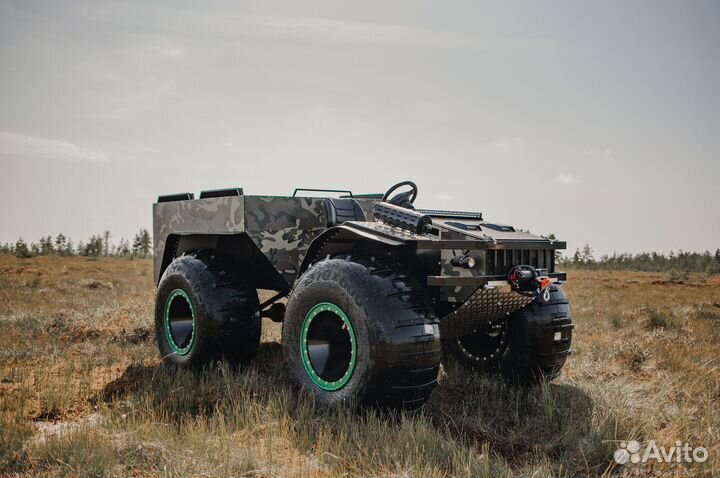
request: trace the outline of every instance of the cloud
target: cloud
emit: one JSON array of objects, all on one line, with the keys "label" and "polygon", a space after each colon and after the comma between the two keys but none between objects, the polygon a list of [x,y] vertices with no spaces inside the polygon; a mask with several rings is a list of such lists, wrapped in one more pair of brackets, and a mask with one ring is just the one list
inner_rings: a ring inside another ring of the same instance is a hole
[{"label": "cloud", "polygon": [[560,174],[554,179],[558,182],[565,184],[573,184],[577,182],[577,180],[573,175],[569,174]]},{"label": "cloud", "polygon": [[[121,4],[103,4],[93,4],[81,13],[85,18],[134,30],[152,28],[174,33],[229,38],[258,38],[336,44],[455,47],[473,43],[467,36],[456,33],[412,26],[305,16],[265,15],[255,15],[213,10],[203,4],[198,8],[172,8],[155,5],[147,5],[145,17],[139,17]],[[162,27],[154,20],[159,17],[164,19]]]},{"label": "cloud", "polygon": [[10,132],[0,131],[0,157],[49,160],[56,160],[90,162],[108,162],[108,157],[103,151],[87,148],[65,141],[54,139],[31,136]]},{"label": "cloud", "polygon": [[87,118],[102,121],[124,120],[133,119],[154,108],[163,98],[176,89],[176,81],[172,79],[163,80],[154,76],[140,81],[127,81],[121,84],[116,81],[112,84],[110,79],[105,81],[114,90],[109,94],[103,91],[97,92],[91,92],[85,95],[84,108],[77,107],[81,115]]},{"label": "cloud", "polygon": [[414,45],[455,46],[463,42],[460,35],[401,25],[397,25],[308,17],[266,16],[243,15],[227,18],[228,22],[236,24],[234,31],[247,35],[271,37],[316,42],[325,42],[345,44],[406,45]]}]

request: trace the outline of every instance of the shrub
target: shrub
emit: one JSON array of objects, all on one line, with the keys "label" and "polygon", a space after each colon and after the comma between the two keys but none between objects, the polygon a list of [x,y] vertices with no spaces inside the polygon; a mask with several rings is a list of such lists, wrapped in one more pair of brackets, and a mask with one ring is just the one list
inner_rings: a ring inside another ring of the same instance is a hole
[{"label": "shrub", "polygon": [[668,274],[669,280],[674,283],[683,283],[688,281],[689,277],[688,272],[684,270],[671,269]]},{"label": "shrub", "polygon": [[651,309],[648,314],[649,318],[647,324],[647,328],[651,330],[660,329],[668,329],[676,327],[674,320],[666,314],[657,309]]}]

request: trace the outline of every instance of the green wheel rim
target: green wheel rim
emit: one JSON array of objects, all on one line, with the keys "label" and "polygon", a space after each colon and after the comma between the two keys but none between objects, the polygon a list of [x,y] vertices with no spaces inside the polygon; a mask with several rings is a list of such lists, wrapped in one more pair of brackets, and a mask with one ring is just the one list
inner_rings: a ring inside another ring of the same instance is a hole
[{"label": "green wheel rim", "polygon": [[[354,329],[348,317],[341,308],[331,302],[322,302],[311,308],[305,316],[302,326],[300,340],[300,347],[303,365],[313,383],[321,389],[327,391],[337,391],[344,387],[352,377],[357,361],[357,343]],[[321,361],[320,371],[315,369]]]},{"label": "green wheel rim", "polygon": [[[164,312],[164,321],[166,337],[169,345],[173,352],[179,355],[185,355],[189,353],[193,346],[195,339],[195,328],[196,326],[194,308],[190,299],[186,292],[181,289],[176,289],[171,292],[166,301]],[[186,317],[189,310],[190,318]],[[183,337],[181,341],[177,339]],[[189,332],[186,330],[190,327]]]}]

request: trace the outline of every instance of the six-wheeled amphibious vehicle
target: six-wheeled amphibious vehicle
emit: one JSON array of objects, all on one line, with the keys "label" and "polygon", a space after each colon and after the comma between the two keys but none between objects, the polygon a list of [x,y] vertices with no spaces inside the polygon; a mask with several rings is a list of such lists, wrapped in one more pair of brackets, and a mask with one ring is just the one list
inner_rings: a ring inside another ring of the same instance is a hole
[{"label": "six-wheeled amphibious vehicle", "polygon": [[[263,316],[282,323],[282,347],[291,379],[326,404],[345,402],[389,408],[415,408],[424,405],[435,385],[442,359],[463,365],[457,369],[495,373],[522,384],[557,377],[571,349],[572,325],[567,301],[559,286],[567,276],[555,269],[556,250],[565,248],[565,243],[484,219],[480,212],[415,209],[418,186],[407,180],[382,194],[354,195],[349,191],[297,189],[292,196],[246,196],[241,188],[205,191],[196,199],[189,193],[161,196],[154,206],[154,278],[157,285],[155,318],[158,345],[166,362],[191,368],[221,358],[247,364],[257,353]],[[260,303],[257,289],[277,291],[270,299]]]}]

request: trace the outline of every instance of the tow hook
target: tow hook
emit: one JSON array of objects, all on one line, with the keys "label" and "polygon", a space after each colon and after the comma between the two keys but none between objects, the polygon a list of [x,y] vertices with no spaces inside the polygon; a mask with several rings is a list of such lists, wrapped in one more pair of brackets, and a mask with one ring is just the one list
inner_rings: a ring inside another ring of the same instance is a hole
[{"label": "tow hook", "polygon": [[551,281],[549,277],[545,276],[542,276],[537,278],[540,285],[540,288],[543,292],[543,298],[546,303],[550,300],[550,287]]},{"label": "tow hook", "polygon": [[543,274],[542,271],[526,265],[519,265],[513,267],[508,274],[508,281],[511,285],[513,290],[527,296],[531,296],[535,298],[541,295],[546,303],[550,300],[550,291],[551,279]]}]

